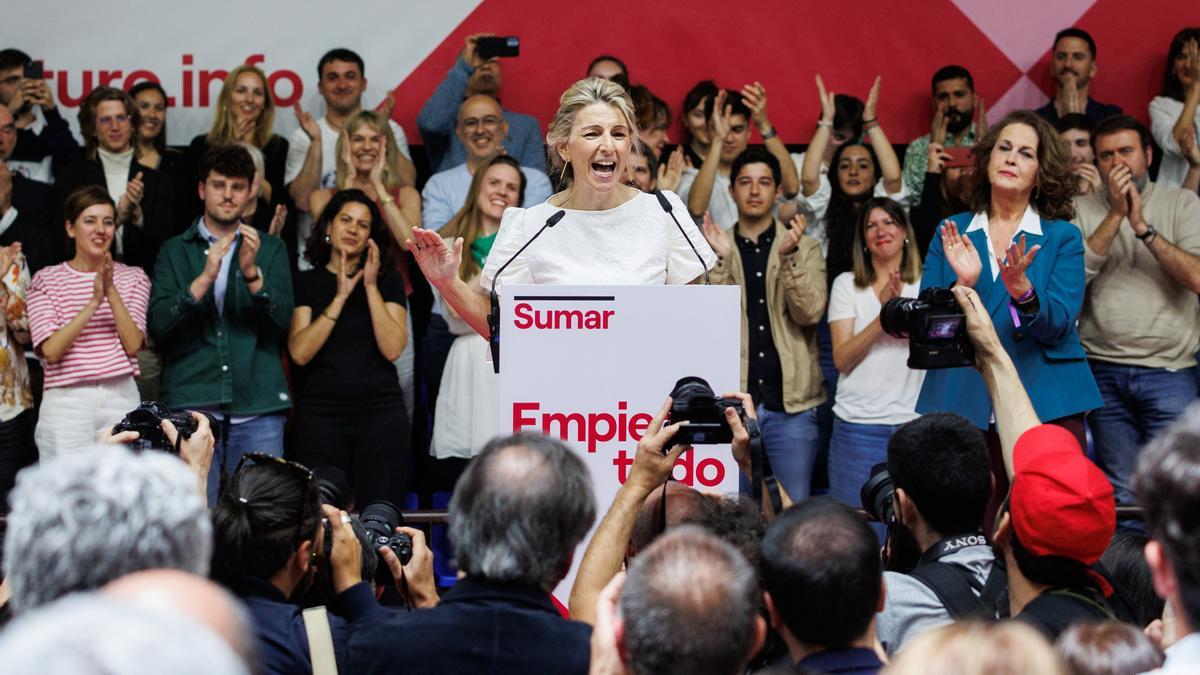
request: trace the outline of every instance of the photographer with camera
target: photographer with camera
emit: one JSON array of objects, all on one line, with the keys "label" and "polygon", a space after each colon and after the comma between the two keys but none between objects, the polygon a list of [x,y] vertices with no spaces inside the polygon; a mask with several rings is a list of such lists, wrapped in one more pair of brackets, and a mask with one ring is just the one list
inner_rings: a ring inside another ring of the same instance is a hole
[{"label": "photographer with camera", "polygon": [[[347,672],[348,642],[351,626],[386,619],[389,613],[378,604],[368,584],[363,582],[361,546],[346,512],[321,503],[317,483],[311,472],[301,465],[260,453],[246,453],[212,513],[215,541],[212,576],[233,590],[247,604],[261,645],[263,673],[312,673],[316,664],[332,659],[340,672]],[[419,554],[403,566],[389,547],[382,547],[380,553],[399,585],[407,578],[411,601],[418,606],[431,606],[438,601],[433,585],[432,560],[420,531],[405,529]],[[329,564],[335,595],[325,611],[304,611],[290,599],[302,596],[316,574],[318,564]],[[323,632],[330,638],[311,642],[309,636]]]},{"label": "photographer with camera", "polygon": [[[890,655],[896,653],[911,639],[925,631],[961,618],[996,618],[998,602],[1006,584],[1003,569],[994,565],[994,552],[982,533],[984,513],[993,489],[986,446],[979,432],[963,417],[950,413],[931,413],[902,425],[887,443],[887,464],[878,466],[863,491],[865,509],[890,525],[888,570],[884,575],[886,588],[884,609],[877,616],[877,636]],[[919,560],[902,560],[906,552],[919,554]],[[1007,615],[1006,605],[999,613]]]},{"label": "photographer with camera", "polygon": [[[1051,125],[1035,114],[1016,110],[993,127],[975,148],[975,166],[969,203],[971,211],[947,219],[930,246],[922,274],[922,290],[955,286],[975,288],[1041,419],[1068,429],[1084,446],[1084,413],[1103,404],[1085,357],[1076,326],[1084,295],[1084,252],[1081,232],[1067,220],[1074,216],[1071,198],[1074,190],[1069,150]],[[917,404],[917,412],[958,412],[987,433],[999,498],[1005,493],[1004,472],[1000,471],[998,435],[988,427],[995,408],[978,373],[966,368],[948,368],[928,371]]]}]

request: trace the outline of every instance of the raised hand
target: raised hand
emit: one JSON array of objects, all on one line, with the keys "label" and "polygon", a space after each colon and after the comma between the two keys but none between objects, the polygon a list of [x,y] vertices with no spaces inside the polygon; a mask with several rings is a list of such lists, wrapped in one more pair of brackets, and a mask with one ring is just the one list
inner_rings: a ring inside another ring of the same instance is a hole
[{"label": "raised hand", "polygon": [[890,272],[888,281],[881,290],[879,296],[880,303],[883,304],[892,299],[901,296],[903,289],[903,282],[899,269],[895,269]]},{"label": "raised hand", "polygon": [[1181,152],[1191,167],[1195,167],[1200,166],[1200,143],[1198,143],[1196,126],[1192,125],[1185,128],[1178,141]]},{"label": "raised hand", "polygon": [[781,242],[778,250],[780,257],[788,256],[797,250],[800,239],[803,235],[808,225],[807,219],[801,214],[795,214],[788,224],[788,230],[785,234]]},{"label": "raised hand", "polygon": [[710,214],[707,210],[703,215],[702,228],[702,232],[706,240],[715,253],[721,258],[725,258],[730,255],[732,248],[728,238],[720,227],[712,219]]},{"label": "raised hand", "polygon": [[982,263],[979,253],[968,236],[960,235],[954,222],[949,220],[944,220],[941,229],[941,236],[945,258],[955,273],[959,284],[970,287],[974,286],[982,270]]},{"label": "raised hand", "polygon": [[755,81],[754,83],[745,85],[741,91],[743,97],[743,101],[751,111],[753,123],[761,129],[765,126],[769,124],[767,117],[767,96],[764,88],[759,82]]},{"label": "raised hand", "polygon": [[951,159],[951,155],[948,154],[941,143],[931,141],[928,151],[927,160],[927,171],[930,173],[941,174],[944,170],[944,165],[947,160]]},{"label": "raised hand", "polygon": [[1099,172],[1095,165],[1085,162],[1075,166],[1072,170],[1078,179],[1079,194],[1090,194],[1095,192],[1101,188],[1103,181]]},{"label": "raised hand", "polygon": [[1076,113],[1083,113],[1083,108],[1079,97],[1078,86],[1078,77],[1073,73],[1069,72],[1065,72],[1062,76],[1060,89],[1063,114]]},{"label": "raised hand", "polygon": [[286,222],[287,212],[287,207],[281,204],[276,207],[268,229],[268,233],[274,236],[280,236]]},{"label": "raised hand", "polygon": [[827,91],[822,78],[818,73],[815,78],[822,110],[821,121],[825,122],[832,123],[834,119],[836,111],[835,104],[835,94],[831,91]]},{"label": "raised hand", "polygon": [[248,142],[252,142],[257,122],[256,118],[250,117],[242,114],[238,114],[235,120],[235,131],[237,139]]},{"label": "raised hand", "polygon": [[1109,173],[1107,185],[1109,200],[1109,211],[1112,215],[1124,217],[1129,215],[1128,193],[1137,190],[1133,183],[1131,170],[1122,164],[1117,164]]},{"label": "raised hand", "polygon": [[671,399],[668,397],[661,408],[652,419],[645,433],[638,443],[633,464],[628,475],[627,482],[637,485],[648,491],[664,483],[670,476],[677,458],[692,446],[670,443],[677,431],[687,423],[685,420],[674,420],[672,424],[663,425],[670,411]]},{"label": "raised hand", "polygon": [[711,137],[711,143],[715,145],[720,145],[729,131],[732,125],[730,119],[732,115],[732,106],[726,106],[726,91],[721,89],[715,97],[712,115],[709,121],[709,125]]},{"label": "raised hand", "polygon": [[354,178],[356,173],[350,138],[347,130],[343,127],[339,132],[340,159],[347,168],[346,174],[339,183],[339,189],[347,189],[353,186]]},{"label": "raised hand", "polygon": [[261,244],[260,235],[254,227],[243,224],[238,227],[242,240],[238,255],[238,262],[244,278],[251,278],[259,275],[256,267],[256,256]]},{"label": "raised hand", "polygon": [[683,171],[685,167],[685,156],[681,145],[674,148],[666,162],[659,163],[656,186],[659,190],[676,191],[681,181]]},{"label": "raised hand", "polygon": [[975,120],[976,130],[975,128],[976,139],[981,139],[987,134],[989,127],[986,114],[986,110],[983,98],[976,96],[975,112],[976,116]]},{"label": "raised hand", "polygon": [[129,180],[125,191],[118,203],[116,216],[119,223],[135,222],[140,220],[140,203],[144,195],[143,172],[139,171],[133,178]]},{"label": "raised hand", "polygon": [[383,116],[384,119],[390,119],[396,102],[396,93],[394,89],[388,92],[384,99],[376,109],[376,112]]},{"label": "raised hand", "polygon": [[210,280],[215,280],[219,274],[223,257],[233,245],[235,238],[235,233],[230,233],[209,246],[207,253],[204,270],[204,275]]},{"label": "raised hand", "polygon": [[877,107],[881,86],[882,76],[877,76],[869,92],[863,113],[863,117],[864,121],[873,120],[877,119]]},{"label": "raised hand", "polygon": [[479,57],[477,51],[477,42],[479,38],[495,36],[493,33],[478,33],[466,37],[464,49],[460,54],[461,58],[472,68],[477,68],[483,64],[485,60]]},{"label": "raised hand", "polygon": [[314,142],[320,142],[321,136],[321,130],[319,125],[310,113],[306,112],[302,109],[301,105],[298,101],[293,108],[298,124],[309,138]]},{"label": "raised hand", "polygon": [[337,276],[337,286],[336,297],[343,299],[347,298],[353,291],[360,279],[362,279],[365,273],[365,266],[352,275],[350,273],[350,263],[346,252],[342,251],[340,255],[340,266]]},{"label": "raised hand", "polygon": [[361,273],[363,277],[363,282],[365,287],[375,287],[377,284],[378,276],[380,269],[380,255],[379,248],[373,239],[368,239],[368,246],[366,254],[366,259],[362,268]]},{"label": "raised hand", "polygon": [[[378,191],[386,191],[386,187],[383,182],[383,178],[384,172],[387,166],[387,147],[386,143],[381,143],[377,149],[375,163],[372,165],[369,177],[372,185]],[[380,197],[384,196],[381,192]]]},{"label": "raised hand", "polygon": [[1026,250],[1026,239],[1023,233],[1017,242],[1011,243],[1004,258],[997,256],[997,262],[1000,269],[1000,276],[1011,297],[1016,298],[1022,297],[1032,288],[1026,273],[1028,268],[1032,263],[1041,247],[1040,245],[1036,245]]},{"label": "raised hand", "polygon": [[463,238],[457,237],[452,250],[438,233],[418,227],[413,229],[413,238],[406,241],[406,246],[413,254],[415,259],[426,278],[436,286],[447,284],[458,276],[458,271],[462,260]]},{"label": "raised hand", "polygon": [[937,111],[935,112],[931,126],[931,138],[930,142],[931,148],[935,144],[940,146],[944,145],[948,132],[948,119],[946,116],[947,104],[939,104]]}]

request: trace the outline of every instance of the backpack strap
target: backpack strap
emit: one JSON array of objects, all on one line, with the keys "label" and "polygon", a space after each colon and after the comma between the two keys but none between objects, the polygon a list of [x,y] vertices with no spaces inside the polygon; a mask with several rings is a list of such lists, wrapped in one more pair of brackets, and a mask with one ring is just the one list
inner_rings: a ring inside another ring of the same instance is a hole
[{"label": "backpack strap", "polygon": [[[995,619],[994,604],[990,608],[980,596],[987,586],[981,584],[966,568],[956,565],[934,561],[920,565],[908,574],[921,582],[933,591],[952,618],[956,620],[970,618]],[[990,582],[993,575],[989,575]]]},{"label": "backpack strap", "polygon": [[338,671],[335,657],[333,641],[327,612],[324,605],[303,610],[302,615],[308,640],[313,675],[337,675]]}]

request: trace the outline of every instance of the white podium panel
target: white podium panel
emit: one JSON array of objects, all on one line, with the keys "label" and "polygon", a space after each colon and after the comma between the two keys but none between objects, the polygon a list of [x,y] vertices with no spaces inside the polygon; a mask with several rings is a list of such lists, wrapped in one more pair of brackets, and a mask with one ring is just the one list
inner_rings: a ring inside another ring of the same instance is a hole
[{"label": "white podium panel", "polygon": [[[740,320],[740,286],[575,286],[507,285],[501,288],[500,433],[535,430],[563,440],[578,452],[590,469],[597,501],[598,521],[611,503],[635,456],[637,443],[679,378],[698,375],[709,382],[718,396],[739,388]],[[675,480],[704,491],[737,493],[738,471],[727,446],[699,446],[682,456],[675,466]],[[565,604],[575,575],[575,566],[554,594]],[[575,555],[575,564],[581,559],[586,540]]]}]

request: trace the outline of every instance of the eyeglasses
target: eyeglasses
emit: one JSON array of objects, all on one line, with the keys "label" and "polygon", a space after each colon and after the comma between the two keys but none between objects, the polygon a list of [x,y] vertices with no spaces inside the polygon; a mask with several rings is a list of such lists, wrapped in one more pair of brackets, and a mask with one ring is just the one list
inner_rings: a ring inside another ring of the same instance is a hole
[{"label": "eyeglasses", "polygon": [[[317,484],[314,474],[309,468],[299,463],[264,453],[258,452],[246,452],[239,460],[232,475],[238,475],[248,460],[256,464],[273,465],[280,465],[306,480],[306,492],[302,507],[302,514],[313,501],[319,498]],[[303,536],[304,519],[302,515],[297,526],[294,541],[297,545],[308,537]],[[239,500],[248,505],[252,503],[239,496]]]},{"label": "eyeglasses", "polygon": [[481,125],[487,127],[495,127],[499,125],[500,121],[499,117],[489,115],[482,118],[468,118],[462,121],[463,128],[468,130],[477,128]]},{"label": "eyeglasses", "polygon": [[98,123],[102,126],[107,127],[116,125],[117,126],[122,126],[128,123],[131,119],[128,114],[118,114],[118,115],[98,117]]}]

